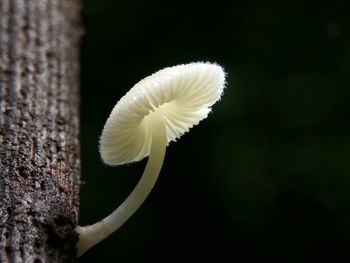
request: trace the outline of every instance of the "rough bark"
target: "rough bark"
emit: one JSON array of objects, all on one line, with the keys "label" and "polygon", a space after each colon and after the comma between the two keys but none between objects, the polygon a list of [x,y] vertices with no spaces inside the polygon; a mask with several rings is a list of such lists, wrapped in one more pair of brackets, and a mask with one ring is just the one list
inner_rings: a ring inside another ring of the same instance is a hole
[{"label": "rough bark", "polygon": [[75,258],[75,244],[78,238],[74,230],[78,215],[78,197],[80,165],[79,161],[78,76],[78,46],[80,30],[79,23],[79,4],[74,0],[0,0],[0,7],[0,213],[0,262],[73,262]]}]

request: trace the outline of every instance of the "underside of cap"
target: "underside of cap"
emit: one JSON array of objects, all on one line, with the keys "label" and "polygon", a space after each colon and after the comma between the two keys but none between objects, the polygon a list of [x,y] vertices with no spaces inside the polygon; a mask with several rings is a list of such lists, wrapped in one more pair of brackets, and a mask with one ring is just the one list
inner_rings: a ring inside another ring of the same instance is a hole
[{"label": "underside of cap", "polygon": [[168,143],[179,138],[192,127],[208,116],[211,106],[221,97],[225,84],[225,74],[221,66],[214,64],[200,62],[187,64],[165,68],[142,80],[129,90],[126,95],[121,98],[112,111],[104,127],[100,140],[100,151],[103,161],[110,165],[116,165],[138,161],[149,155],[152,136],[152,131],[156,128],[151,120],[155,111],[161,114],[165,123]]}]

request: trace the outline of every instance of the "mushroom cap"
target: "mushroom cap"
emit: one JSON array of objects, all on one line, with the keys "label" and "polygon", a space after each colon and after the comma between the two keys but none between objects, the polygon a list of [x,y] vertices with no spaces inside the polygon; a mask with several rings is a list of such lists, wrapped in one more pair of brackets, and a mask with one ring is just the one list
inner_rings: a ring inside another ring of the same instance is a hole
[{"label": "mushroom cap", "polygon": [[106,164],[115,165],[138,161],[149,155],[150,151],[152,136],[152,130],[160,127],[151,127],[154,122],[150,121],[155,111],[161,112],[166,128],[167,144],[179,138],[192,127],[208,116],[212,105],[221,98],[225,84],[225,73],[222,67],[216,64],[198,62],[186,64],[165,68],[145,78],[139,82],[126,93],[117,103],[111,113],[104,127],[100,140],[100,153],[103,160]]}]

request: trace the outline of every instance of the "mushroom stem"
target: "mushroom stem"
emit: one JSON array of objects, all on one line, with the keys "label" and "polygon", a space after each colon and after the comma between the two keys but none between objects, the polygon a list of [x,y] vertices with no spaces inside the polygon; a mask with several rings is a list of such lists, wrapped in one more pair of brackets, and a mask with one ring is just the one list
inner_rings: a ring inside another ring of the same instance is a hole
[{"label": "mushroom stem", "polygon": [[107,237],[122,226],[135,212],[141,205],[147,197],[155,184],[161,169],[165,155],[165,152],[167,144],[167,138],[164,119],[157,111],[151,113],[150,119],[152,119],[152,123],[150,125],[152,132],[152,138],[150,154],[146,167],[140,180],[134,189],[124,202],[115,210],[109,215],[102,220],[92,225],[82,227],[77,225],[76,230],[79,235],[79,240],[77,245],[78,251],[77,257],[84,254],[87,250]]}]

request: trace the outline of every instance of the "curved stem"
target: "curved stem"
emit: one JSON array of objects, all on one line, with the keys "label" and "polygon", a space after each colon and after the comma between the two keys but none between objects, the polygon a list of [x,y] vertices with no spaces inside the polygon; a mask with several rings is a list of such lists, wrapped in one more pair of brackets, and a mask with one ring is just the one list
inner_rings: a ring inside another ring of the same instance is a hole
[{"label": "curved stem", "polygon": [[157,112],[153,112],[151,118],[152,123],[150,125],[152,132],[152,138],[151,149],[148,161],[142,176],[140,180],[134,189],[124,202],[113,212],[102,220],[92,225],[82,227],[78,226],[76,229],[79,235],[79,240],[77,245],[78,249],[78,257],[87,251],[87,250],[107,237],[122,226],[142,204],[154,186],[157,179],[163,163],[167,143],[167,139],[164,120],[162,116]]}]

